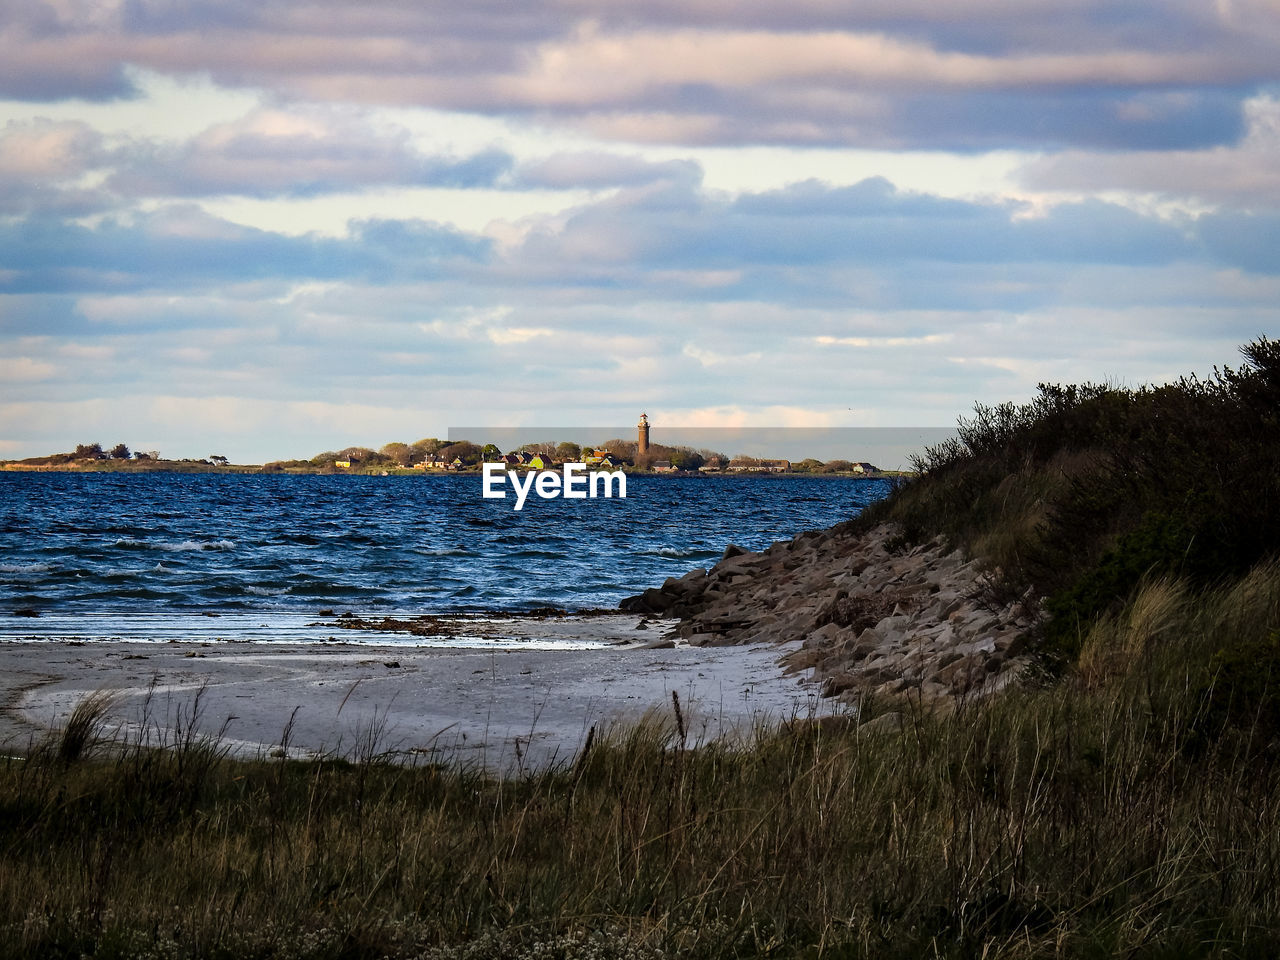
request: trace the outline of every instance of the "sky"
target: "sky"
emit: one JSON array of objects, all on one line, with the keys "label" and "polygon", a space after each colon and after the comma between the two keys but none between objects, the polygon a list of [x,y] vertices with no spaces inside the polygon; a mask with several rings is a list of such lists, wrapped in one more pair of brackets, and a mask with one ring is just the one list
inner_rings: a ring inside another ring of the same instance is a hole
[{"label": "sky", "polygon": [[36,456],[91,442],[249,463],[446,434],[452,424],[628,424],[646,410],[658,437],[663,426],[886,427],[951,425],[975,404],[1029,399],[1039,382],[1155,383],[1237,362],[1238,345],[1280,328],[1280,0],[788,0],[476,0],[460,4],[333,0],[7,0],[0,8],[0,458]]}]

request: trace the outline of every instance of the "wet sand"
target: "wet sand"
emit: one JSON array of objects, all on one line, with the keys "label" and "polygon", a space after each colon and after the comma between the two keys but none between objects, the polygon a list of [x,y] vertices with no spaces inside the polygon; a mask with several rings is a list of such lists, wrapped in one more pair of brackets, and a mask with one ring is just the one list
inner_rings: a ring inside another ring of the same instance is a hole
[{"label": "wet sand", "polygon": [[650,709],[671,715],[673,691],[679,696],[691,743],[741,733],[759,721],[813,715],[832,710],[800,676],[785,676],[779,661],[794,645],[648,648],[662,633],[657,624],[638,630],[636,616],[487,621],[486,635],[468,647],[464,631],[448,638],[380,643],[378,632],[358,631],[360,643],[66,641],[0,642],[0,740],[12,752],[62,724],[78,701],[98,688],[117,691],[109,726],[128,736],[170,741],[190,726],[204,734],[216,734],[238,756],[336,754],[350,757],[390,751],[404,759],[456,759],[503,771],[562,761],[577,753],[591,728],[633,722]]}]

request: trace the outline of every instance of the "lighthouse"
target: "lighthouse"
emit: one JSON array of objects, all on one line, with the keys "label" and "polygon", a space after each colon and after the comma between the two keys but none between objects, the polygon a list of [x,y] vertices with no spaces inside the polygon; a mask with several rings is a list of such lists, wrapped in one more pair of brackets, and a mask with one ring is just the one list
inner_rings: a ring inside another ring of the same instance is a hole
[{"label": "lighthouse", "polygon": [[648,421],[647,414],[642,412],[637,426],[638,432],[638,440],[637,455],[646,455],[649,449],[649,434],[650,426]]}]

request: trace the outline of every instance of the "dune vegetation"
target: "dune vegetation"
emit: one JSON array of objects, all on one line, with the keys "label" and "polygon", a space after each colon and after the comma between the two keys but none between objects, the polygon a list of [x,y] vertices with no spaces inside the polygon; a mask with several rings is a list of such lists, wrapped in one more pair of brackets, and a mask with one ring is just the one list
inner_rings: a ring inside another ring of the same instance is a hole
[{"label": "dune vegetation", "polygon": [[919,474],[858,522],[901,524],[903,546],[941,536],[990,562],[996,591],[1038,590],[1048,610],[1032,680],[995,696],[930,707],[908,701],[899,725],[867,722],[887,707],[871,701],[858,717],[764,723],[740,743],[689,743],[678,701],[632,728],[599,732],[570,763],[499,780],[473,768],[383,755],[374,737],[347,759],[231,761],[215,741],[179,731],[165,751],[111,737],[102,696],[86,701],[66,729],[20,758],[0,759],[0,957],[613,958],[684,957],[1275,957],[1280,949],[1280,545],[1280,346],[1262,339],[1244,348],[1245,367],[1157,388],[1045,387],[1029,405],[980,408],[952,443],[922,456]]}]

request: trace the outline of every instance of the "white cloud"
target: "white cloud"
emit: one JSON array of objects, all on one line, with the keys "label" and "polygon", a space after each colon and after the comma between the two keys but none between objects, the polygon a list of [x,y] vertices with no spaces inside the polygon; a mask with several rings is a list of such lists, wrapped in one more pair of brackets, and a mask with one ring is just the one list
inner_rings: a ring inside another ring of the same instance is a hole
[{"label": "white cloud", "polygon": [[821,335],[813,338],[815,343],[825,346],[844,346],[864,348],[897,348],[949,342],[952,338],[951,334],[940,333],[913,337],[869,337]]},{"label": "white cloud", "polygon": [[737,365],[758,363],[764,355],[760,352],[755,352],[735,354],[717,352],[700,347],[693,343],[686,343],[682,348],[682,354],[695,360],[703,368],[713,367],[728,364]]},{"label": "white cloud", "polygon": [[58,373],[58,369],[52,364],[25,356],[19,356],[6,359],[0,365],[4,378],[14,382],[33,382],[51,379]]},{"label": "white cloud", "polygon": [[488,338],[494,343],[500,346],[526,343],[537,338],[554,336],[556,331],[546,328],[511,327],[505,328],[491,329],[487,331]]}]

